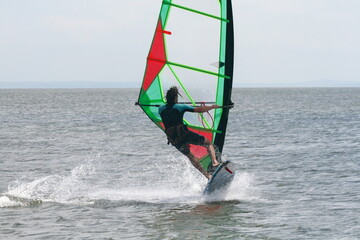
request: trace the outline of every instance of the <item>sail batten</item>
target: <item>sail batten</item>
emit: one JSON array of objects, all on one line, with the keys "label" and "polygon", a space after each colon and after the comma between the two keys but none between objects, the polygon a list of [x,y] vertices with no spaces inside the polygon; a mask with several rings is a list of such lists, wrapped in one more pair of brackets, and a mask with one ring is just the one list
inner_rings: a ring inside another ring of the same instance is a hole
[{"label": "sail batten", "polygon": [[205,12],[200,11],[195,9],[189,8],[185,6],[180,5],[171,3],[172,2],[164,1],[163,0],[163,4],[169,5],[175,7],[192,12],[202,15],[219,20],[227,22],[229,22],[229,20],[227,19],[222,18]]},{"label": "sail batten", "polygon": [[218,73],[209,71],[202,69],[178,63],[166,61],[166,60],[149,57],[148,58],[149,61],[154,61],[171,65],[180,67],[189,69],[195,71],[202,72],[202,73],[214,75],[222,78],[229,79],[232,77],[224,75]]}]

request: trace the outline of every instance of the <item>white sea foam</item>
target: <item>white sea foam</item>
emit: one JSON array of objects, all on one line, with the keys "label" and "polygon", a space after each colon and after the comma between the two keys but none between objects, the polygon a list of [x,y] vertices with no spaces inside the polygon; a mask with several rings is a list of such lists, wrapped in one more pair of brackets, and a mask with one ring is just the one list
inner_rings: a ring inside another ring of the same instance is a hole
[{"label": "white sea foam", "polygon": [[229,188],[228,188],[225,200],[234,200],[245,201],[258,200],[260,196],[259,190],[257,188],[255,183],[254,176],[246,172],[244,172],[238,171],[235,176]]},{"label": "white sea foam", "polygon": [[71,170],[70,174],[58,175],[52,175],[38,178],[38,179],[28,181],[20,180],[16,181],[13,185],[9,186],[9,190],[1,200],[1,207],[29,205],[29,202],[48,202],[71,203],[89,203],[84,198],[91,188],[86,182],[86,177],[90,177],[95,171],[92,161],[80,165]]},{"label": "white sea foam", "polygon": [[[133,173],[129,172],[122,174],[123,179],[111,188],[97,188],[97,191],[90,193],[89,199],[104,199],[114,201],[130,201],[156,203],[183,203],[194,204],[212,201],[249,201],[259,199],[259,194],[257,189],[254,185],[254,176],[245,172],[238,171],[231,185],[227,191],[223,193],[209,197],[204,197],[202,193],[206,185],[207,181],[191,164],[187,158],[170,155],[163,162],[167,164],[159,165],[157,164],[145,166],[142,173],[138,173],[139,178],[133,178],[129,181],[130,177]],[[148,174],[146,178],[143,174]]]},{"label": "white sea foam", "polygon": [[[164,164],[143,165],[143,169],[136,169],[135,173],[129,170],[122,169],[121,179],[114,179],[114,176],[108,176],[106,172],[102,175],[97,173],[97,168],[101,168],[100,153],[96,153],[95,157],[76,167],[67,173],[46,176],[24,181],[19,180],[10,186],[8,192],[0,200],[0,207],[23,206],[39,202],[55,202],[67,204],[90,204],[97,200],[124,201],[146,202],[153,203],[201,203],[205,201],[214,201],[251,200],[257,198],[257,192],[253,185],[253,178],[250,174],[238,172],[226,194],[215,195],[210,198],[205,198],[202,193],[207,182],[205,178],[194,168],[186,157],[182,157],[170,155],[162,161]],[[101,185],[100,179],[111,182],[110,186]]]},{"label": "white sea foam", "polygon": [[6,196],[1,196],[0,199],[0,208],[9,207],[18,207],[23,205],[19,202],[12,200],[8,197]]}]

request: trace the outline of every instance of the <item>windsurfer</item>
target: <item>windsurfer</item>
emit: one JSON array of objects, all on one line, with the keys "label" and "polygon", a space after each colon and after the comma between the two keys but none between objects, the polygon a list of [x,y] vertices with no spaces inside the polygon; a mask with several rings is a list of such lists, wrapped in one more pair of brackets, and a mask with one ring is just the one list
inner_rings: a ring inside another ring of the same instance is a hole
[{"label": "windsurfer", "polygon": [[166,93],[166,98],[167,104],[160,107],[159,112],[163,121],[165,128],[165,132],[167,136],[168,142],[174,146],[182,153],[188,157],[194,167],[198,169],[205,177],[209,179],[211,178],[211,174],[206,171],[200,164],[199,160],[190,152],[189,145],[190,144],[198,145],[206,147],[209,154],[211,158],[213,168],[219,165],[219,163],[216,159],[216,156],[214,146],[207,138],[189,130],[183,122],[183,116],[185,112],[191,112],[202,113],[220,107],[217,105],[207,106],[203,106],[195,107],[184,104],[178,104],[178,95],[180,95],[176,86],[172,86]]}]

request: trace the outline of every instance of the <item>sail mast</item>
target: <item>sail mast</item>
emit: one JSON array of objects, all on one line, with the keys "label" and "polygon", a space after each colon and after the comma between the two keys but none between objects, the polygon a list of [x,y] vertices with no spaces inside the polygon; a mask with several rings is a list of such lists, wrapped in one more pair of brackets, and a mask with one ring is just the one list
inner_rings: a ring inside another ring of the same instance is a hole
[{"label": "sail mast", "polygon": [[[226,18],[229,22],[224,23],[226,26],[226,30],[225,53],[225,75],[231,78],[224,79],[223,98],[223,105],[229,106],[233,104],[231,100],[232,87],[233,83],[233,76],[234,54],[234,28],[233,23],[232,0],[221,0],[222,4],[226,3],[226,7],[223,7],[223,9],[226,9]],[[230,108],[223,109],[223,112],[220,121],[218,130],[222,132],[221,134],[217,134],[215,138],[214,143],[218,148],[221,153],[224,145],[225,136],[227,125],[229,112]]]}]

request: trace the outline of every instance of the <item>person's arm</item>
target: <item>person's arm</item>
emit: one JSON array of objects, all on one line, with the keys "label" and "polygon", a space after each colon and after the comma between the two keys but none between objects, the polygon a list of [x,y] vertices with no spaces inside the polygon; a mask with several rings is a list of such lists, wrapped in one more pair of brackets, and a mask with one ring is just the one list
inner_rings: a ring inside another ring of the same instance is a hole
[{"label": "person's arm", "polygon": [[209,111],[216,108],[217,108],[221,107],[217,105],[213,105],[211,106],[202,106],[196,107],[194,108],[194,112],[201,113]]}]

